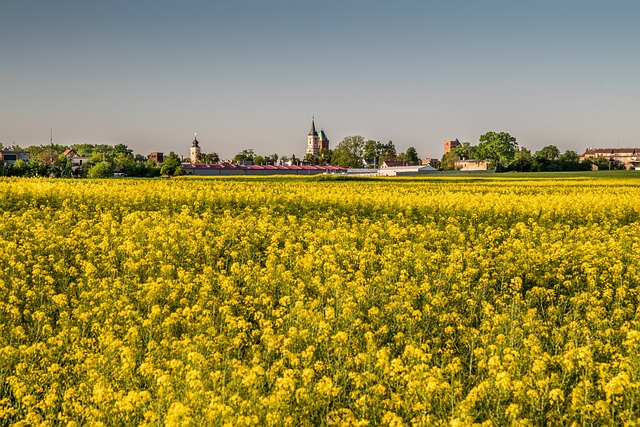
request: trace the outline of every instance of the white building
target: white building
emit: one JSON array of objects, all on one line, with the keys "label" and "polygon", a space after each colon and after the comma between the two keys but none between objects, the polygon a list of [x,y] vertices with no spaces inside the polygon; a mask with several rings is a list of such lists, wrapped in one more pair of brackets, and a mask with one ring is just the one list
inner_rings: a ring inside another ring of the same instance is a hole
[{"label": "white building", "polygon": [[461,171],[485,171],[489,170],[489,162],[471,159],[469,160],[462,160],[455,162],[456,168]]},{"label": "white building", "polygon": [[428,174],[437,172],[436,169],[429,165],[412,165],[410,166],[391,166],[379,169],[377,175],[380,176],[400,176],[415,175]]}]

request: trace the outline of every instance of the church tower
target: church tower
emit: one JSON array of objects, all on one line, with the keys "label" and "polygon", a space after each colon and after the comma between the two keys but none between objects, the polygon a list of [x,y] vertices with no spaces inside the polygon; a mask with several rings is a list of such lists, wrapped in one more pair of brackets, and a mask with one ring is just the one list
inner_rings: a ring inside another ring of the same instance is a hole
[{"label": "church tower", "polygon": [[308,135],[308,143],[306,153],[308,155],[315,156],[319,155],[320,149],[320,144],[319,136],[316,130],[314,116],[312,119],[312,124],[311,129]]},{"label": "church tower", "polygon": [[198,159],[200,156],[201,150],[199,144],[197,140],[196,134],[194,134],[194,140],[191,147],[190,152],[190,162],[193,164],[197,163]]},{"label": "church tower", "polygon": [[329,140],[324,131],[324,130],[321,129],[319,140],[319,150],[321,151],[325,149],[329,149]]}]

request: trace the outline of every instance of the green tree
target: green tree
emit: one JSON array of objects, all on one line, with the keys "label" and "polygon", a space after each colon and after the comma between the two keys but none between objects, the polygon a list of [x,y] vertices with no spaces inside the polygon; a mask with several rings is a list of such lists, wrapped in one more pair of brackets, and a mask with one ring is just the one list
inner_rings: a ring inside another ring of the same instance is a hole
[{"label": "green tree", "polygon": [[93,153],[95,148],[95,144],[84,143],[80,143],[82,144],[73,144],[69,147],[72,149],[80,156],[85,157],[90,157]]},{"label": "green tree", "polygon": [[534,168],[534,158],[529,150],[524,147],[521,147],[515,152],[513,161],[509,164],[509,170],[515,171],[526,172],[532,171]]},{"label": "green tree", "polygon": [[457,168],[456,164],[460,159],[456,152],[452,150],[444,154],[438,166],[438,170],[456,170]]},{"label": "green tree", "polygon": [[278,154],[274,153],[274,154],[263,156],[264,158],[264,163],[267,164],[272,165],[276,165],[278,162],[279,158]]},{"label": "green tree", "polygon": [[410,146],[406,151],[403,156],[403,160],[411,164],[418,164],[420,163],[420,159],[418,154],[416,150],[413,146]]},{"label": "green tree", "polygon": [[106,162],[111,162],[112,160],[111,152],[99,151],[95,151],[90,155],[91,159],[90,163],[94,164],[94,165],[98,163],[108,161]]},{"label": "green tree", "polygon": [[211,164],[216,164],[220,163],[220,159],[219,155],[215,152],[211,153],[202,153],[198,156],[197,161],[198,163]]},{"label": "green tree", "polygon": [[170,152],[170,154],[164,158],[164,161],[160,170],[162,175],[174,175],[176,170],[181,164],[180,159],[174,152]]},{"label": "green tree", "polygon": [[114,146],[112,151],[115,156],[121,155],[121,156],[134,158],[134,155],[133,150],[128,148],[127,145],[121,143]]},{"label": "green tree", "polygon": [[544,147],[540,150],[534,154],[535,168],[538,171],[555,171],[560,170],[560,165],[557,160],[560,154],[559,149],[553,145],[549,145]]},{"label": "green tree", "polygon": [[591,163],[587,162],[580,162],[580,157],[578,153],[572,150],[568,150],[558,157],[558,162],[560,165],[560,169],[564,171],[570,171],[591,170]]},{"label": "green tree", "polygon": [[364,138],[358,134],[354,136],[347,136],[337,145],[333,152],[332,162],[338,166],[348,168],[356,168],[361,165],[360,161],[362,157],[364,145]]},{"label": "green tree", "polygon": [[95,164],[89,169],[88,174],[89,178],[107,178],[113,176],[113,166],[110,162],[105,161],[99,162]]},{"label": "green tree", "polygon": [[559,158],[560,154],[560,150],[554,145],[548,145],[537,151],[534,155],[536,159],[555,160]]},{"label": "green tree", "polygon": [[559,156],[559,160],[563,161],[564,162],[570,162],[579,163],[580,155],[576,152],[572,150],[566,150],[563,154]]},{"label": "green tree", "polygon": [[382,151],[382,145],[379,141],[369,140],[364,141],[363,150],[363,158],[370,159],[377,159]]},{"label": "green tree", "polygon": [[390,139],[387,144],[382,144],[379,159],[380,163],[390,161],[394,161],[398,160],[398,156],[393,142]]},{"label": "green tree", "polygon": [[323,148],[320,152],[318,159],[318,163],[321,165],[325,165],[330,164],[332,163],[333,151],[327,148]]},{"label": "green tree", "polygon": [[[36,177],[44,177],[49,175],[49,169],[41,162],[37,160],[31,160],[27,163],[28,165],[28,171],[26,175]],[[69,176],[68,174],[63,176]]]},{"label": "green tree", "polygon": [[319,160],[318,156],[310,153],[306,153],[303,159],[303,161],[304,163],[313,164],[313,165],[318,164]]},{"label": "green tree", "polygon": [[[86,143],[84,144],[74,144],[70,147],[80,156],[87,157],[91,157],[93,162],[96,163],[102,161],[112,161],[114,154],[114,147],[110,145],[106,144],[90,144]],[[126,146],[123,143],[121,149],[127,150]]]},{"label": "green tree", "polygon": [[368,162],[373,163],[375,167],[379,166],[380,160],[380,156],[382,152],[383,146],[379,141],[371,140],[367,140],[364,144],[363,149],[363,153],[362,158],[367,160]]},{"label": "green tree", "polygon": [[253,149],[244,149],[239,153],[234,156],[233,161],[234,163],[249,162],[253,162],[255,155],[255,153]]},{"label": "green tree", "polygon": [[458,156],[460,160],[468,160],[475,159],[475,155],[477,147],[472,145],[468,142],[463,142],[460,146],[454,147],[451,151],[455,152],[457,156]]},{"label": "green tree", "polygon": [[122,152],[118,152],[114,157],[114,164],[118,165],[122,168],[122,172],[126,174],[126,176],[137,176],[137,164],[134,159],[133,154],[126,154]]},{"label": "green tree", "polygon": [[29,170],[27,162],[23,160],[18,160],[14,162],[13,162],[11,166],[11,175],[14,176],[26,176]]},{"label": "green tree", "polygon": [[44,147],[34,158],[41,162],[46,166],[49,167],[57,161],[60,154],[58,151],[51,147]]},{"label": "green tree", "polygon": [[49,153],[49,157],[51,158],[51,162],[55,161],[55,158],[66,150],[66,147],[61,145],[55,144],[51,144],[35,146],[30,146],[23,150],[18,146],[14,144],[14,146],[7,149],[18,151],[27,151],[30,155],[30,159],[33,160],[39,158],[43,152]]},{"label": "green tree", "polygon": [[478,146],[476,148],[475,156],[477,160],[489,160],[494,164],[497,170],[510,163],[513,159],[518,146],[516,138],[505,132],[494,132],[490,131],[480,137]]},{"label": "green tree", "polygon": [[71,174],[72,166],[70,161],[65,155],[59,154],[54,162],[53,162],[47,167],[43,170],[39,170],[34,167],[34,172],[38,174],[38,176],[43,175],[47,175],[53,177],[69,177]]}]

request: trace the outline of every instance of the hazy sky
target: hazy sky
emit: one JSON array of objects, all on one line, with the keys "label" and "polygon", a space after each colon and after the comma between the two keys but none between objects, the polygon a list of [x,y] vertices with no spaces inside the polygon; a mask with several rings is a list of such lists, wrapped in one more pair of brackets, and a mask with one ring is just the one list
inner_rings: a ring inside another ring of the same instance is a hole
[{"label": "hazy sky", "polygon": [[326,0],[319,2],[296,0],[247,1],[81,0],[0,0],[0,143],[25,146],[48,143],[52,127],[54,143],[125,143],[136,152],[169,151],[187,155],[195,131],[204,152],[217,152],[226,159],[245,148],[253,148],[258,154],[304,155],[312,114],[331,140],[331,149],[345,136],[359,134],[383,142],[393,140],[399,152],[413,145],[421,156],[441,156],[443,139],[475,142],[486,131],[506,131],[517,138],[518,143],[534,151],[548,144],[580,152],[590,146],[640,146],[640,1],[620,1],[520,1],[466,0],[430,1]]}]

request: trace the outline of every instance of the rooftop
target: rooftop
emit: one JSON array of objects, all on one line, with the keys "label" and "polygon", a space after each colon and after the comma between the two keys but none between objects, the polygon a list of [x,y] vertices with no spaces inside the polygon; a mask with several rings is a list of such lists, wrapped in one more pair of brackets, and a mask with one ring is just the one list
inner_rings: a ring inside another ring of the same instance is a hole
[{"label": "rooftop", "polygon": [[345,168],[329,165],[322,166],[312,165],[304,165],[298,166],[294,165],[290,166],[280,165],[252,165],[248,166],[231,164],[230,163],[214,164],[200,164],[182,163],[183,168],[186,170],[196,170],[194,169],[203,170],[311,170],[334,171],[346,171]]}]

